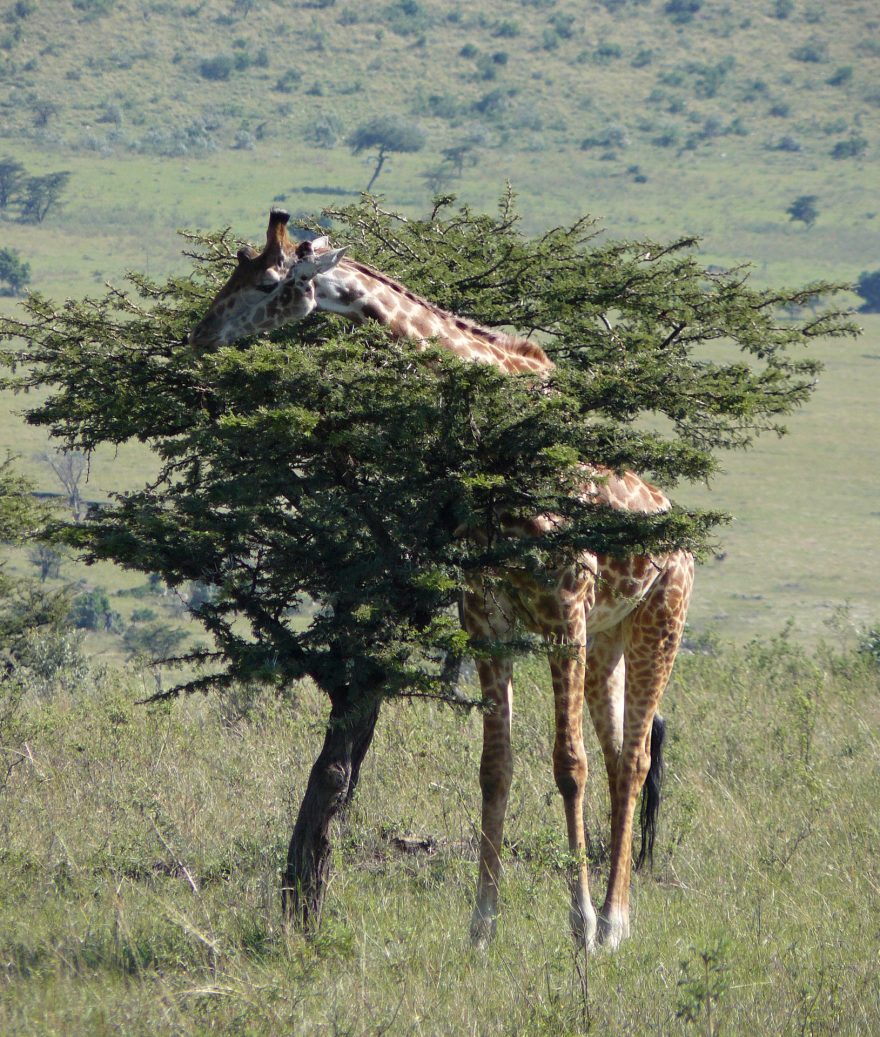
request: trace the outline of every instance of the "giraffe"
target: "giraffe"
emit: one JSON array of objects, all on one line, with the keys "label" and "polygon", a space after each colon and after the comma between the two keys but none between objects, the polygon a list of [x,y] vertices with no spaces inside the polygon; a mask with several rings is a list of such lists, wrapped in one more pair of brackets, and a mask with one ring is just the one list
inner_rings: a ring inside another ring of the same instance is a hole
[{"label": "giraffe", "polygon": [[[629,934],[629,902],[635,805],[652,765],[652,742],[661,732],[656,713],[679,648],[693,582],[694,563],[690,553],[680,550],[664,555],[617,558],[588,554],[537,577],[518,571],[505,571],[501,587],[476,584],[466,587],[461,618],[471,638],[504,643],[519,622],[543,637],[547,645],[554,697],[555,736],[552,757],[553,774],[563,802],[572,865],[569,920],[574,937],[589,949],[601,945],[614,950]],[[297,244],[287,235],[288,213],[272,210],[264,251],[241,250],[237,267],[189,338],[194,349],[214,348],[255,333],[303,319],[316,309],[343,314],[355,321],[379,320],[395,335],[426,344],[433,342],[465,359],[493,364],[507,372],[542,374],[552,370],[554,364],[538,344],[489,329],[446,312],[371,267],[346,257],[344,248],[332,249],[325,238]],[[513,771],[511,744],[513,660],[503,656],[478,659],[477,668],[484,702],[483,743],[479,775],[482,803],[478,881],[469,933],[476,945],[488,944],[496,930],[504,821]],[[584,699],[601,746],[611,801],[611,847],[609,877],[604,903],[597,913],[590,898],[583,810],[588,765],[583,740]],[[650,513],[666,510],[670,502],[662,492],[631,472],[618,474],[585,464],[583,493],[612,507]],[[535,537],[548,533],[557,521],[552,515],[537,515],[520,521],[500,516],[507,535]]]}]

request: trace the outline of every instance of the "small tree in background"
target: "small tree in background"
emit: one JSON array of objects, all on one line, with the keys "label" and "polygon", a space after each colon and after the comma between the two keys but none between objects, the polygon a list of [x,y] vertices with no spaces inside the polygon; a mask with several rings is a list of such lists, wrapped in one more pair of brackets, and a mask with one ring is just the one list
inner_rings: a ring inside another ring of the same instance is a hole
[{"label": "small tree in background", "polygon": [[40,176],[27,178],[24,184],[22,193],[19,203],[22,222],[42,223],[51,208],[57,205],[63,191],[66,186],[71,174],[66,171],[59,171]]},{"label": "small tree in background", "polygon": [[73,450],[57,450],[50,452],[42,452],[37,459],[52,471],[63,489],[66,503],[70,510],[74,521],[79,521],[82,517],[85,509],[80,488],[81,483],[88,470],[88,460],[83,453]]},{"label": "small tree in background", "polygon": [[880,312],[880,269],[872,271],[865,271],[860,274],[856,286],[856,292],[864,299],[864,303],[859,308],[859,312],[870,313]]},{"label": "small tree in background", "polygon": [[[449,615],[467,581],[494,581],[507,566],[543,571],[589,551],[615,556],[703,545],[719,515],[684,511],[647,515],[597,507],[584,498],[581,457],[614,470],[629,468],[672,486],[679,479],[705,480],[715,469],[718,449],[745,447],[810,396],[819,365],[800,354],[811,337],[854,333],[853,325],[833,311],[798,320],[783,319],[780,308],[831,295],[836,286],[818,283],[793,291],[750,288],[743,272],[706,269],[695,259],[690,237],[667,243],[597,241],[586,218],[531,240],[522,234],[509,193],[493,217],[439,199],[428,219],[399,218],[367,202],[330,212],[340,242],[353,242],[357,255],[443,307],[490,327],[516,325],[525,333],[540,329],[557,367],[543,378],[519,377],[390,337],[382,327],[321,315],[266,337],[204,353],[189,347],[186,336],[233,264],[238,244],[222,234],[204,238],[197,272],[161,284],[133,275],[130,291],[63,305],[32,295],[24,319],[2,321],[0,333],[16,338],[8,358],[20,371],[6,384],[43,390],[27,421],[49,427],[72,450],[138,439],[153,446],[163,467],[155,481],[66,527],[63,536],[89,560],[110,559],[178,586],[195,580],[212,589],[192,609],[215,643],[187,656],[204,671],[176,692],[260,682],[292,696],[298,679],[309,676],[327,694],[331,709],[323,746],[310,775],[291,841],[283,884],[288,916],[308,928],[319,924],[330,865],[330,822],[351,800],[384,696],[448,697],[448,656],[499,651],[496,645],[470,644]],[[539,540],[505,538],[497,526],[500,513],[562,515],[558,530]],[[318,605],[305,624],[296,606],[308,600]],[[730,361],[730,342],[738,345],[744,357]],[[526,636],[510,650],[533,646]]]},{"label": "small tree in background", "polygon": [[4,210],[9,206],[10,202],[16,198],[25,179],[26,173],[24,165],[16,159],[8,156],[0,158],[0,210]]},{"label": "small tree in background", "polygon": [[798,221],[804,223],[808,229],[812,227],[818,218],[819,212],[816,204],[817,200],[817,195],[802,195],[793,200],[786,209],[791,221]]},{"label": "small tree in background", "polygon": [[424,132],[420,127],[397,116],[382,116],[373,119],[357,128],[349,137],[348,142],[352,152],[357,155],[365,151],[376,150],[376,165],[365,191],[369,193],[381,172],[388,155],[392,153],[413,153],[422,150],[426,140]]},{"label": "small tree in background", "polygon": [[40,582],[44,584],[47,579],[59,579],[62,561],[62,555],[50,545],[45,543],[39,543],[29,551],[29,561],[38,570]]},{"label": "small tree in background", "polygon": [[31,279],[29,263],[21,259],[19,254],[16,250],[2,248],[0,252],[0,283],[6,283],[6,293],[15,296],[19,295],[22,289],[27,286]]},{"label": "small tree in background", "polygon": [[[17,668],[29,637],[39,629],[63,629],[70,604],[67,588],[54,593],[46,593],[42,587],[31,579],[16,577],[8,572],[4,563],[0,563],[0,666],[8,677]],[[32,485],[14,470],[12,460],[8,459],[0,465],[0,542],[8,545],[38,543],[50,516],[49,510],[34,498]],[[4,718],[0,714],[0,727]]]}]

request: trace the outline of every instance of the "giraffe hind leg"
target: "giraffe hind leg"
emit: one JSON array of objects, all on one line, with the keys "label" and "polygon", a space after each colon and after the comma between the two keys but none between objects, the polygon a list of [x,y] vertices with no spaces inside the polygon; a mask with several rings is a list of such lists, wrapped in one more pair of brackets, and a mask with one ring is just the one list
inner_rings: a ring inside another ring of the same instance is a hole
[{"label": "giraffe hind leg", "polygon": [[554,777],[563,801],[571,859],[570,868],[571,903],[569,918],[574,939],[588,949],[593,947],[597,926],[597,917],[589,893],[588,870],[583,813],[584,797],[587,775],[587,760],[583,739],[583,713],[586,642],[584,609],[582,601],[576,601],[559,610],[563,613],[557,623],[544,633],[550,647],[550,664],[554,695],[555,735],[553,753]]},{"label": "giraffe hind leg", "polygon": [[632,860],[632,839],[635,804],[650,769],[653,720],[669,678],[682,635],[693,577],[693,559],[682,552],[670,559],[664,572],[647,596],[622,624],[625,678],[622,742],[616,777],[609,774],[612,787],[612,830],[610,872],[605,902],[599,914],[598,940],[613,950],[629,933],[629,890]]},{"label": "giraffe hind leg", "polygon": [[[480,767],[480,785],[482,796],[479,865],[476,899],[471,919],[470,934],[472,942],[479,947],[486,947],[495,935],[501,870],[501,853],[504,823],[513,769],[511,741],[513,663],[511,657],[503,655],[477,661],[477,667],[485,709],[483,715],[483,744]],[[501,640],[510,633],[511,623],[496,601],[489,601],[485,592],[466,594],[463,612],[464,626],[474,639]]]}]

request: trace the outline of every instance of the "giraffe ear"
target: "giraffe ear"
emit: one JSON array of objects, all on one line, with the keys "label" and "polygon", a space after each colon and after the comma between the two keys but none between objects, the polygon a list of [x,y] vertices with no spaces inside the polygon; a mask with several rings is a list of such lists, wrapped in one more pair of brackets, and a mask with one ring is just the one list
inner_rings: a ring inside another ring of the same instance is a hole
[{"label": "giraffe ear", "polygon": [[327,272],[337,266],[347,252],[347,247],[343,247],[338,249],[328,251],[314,257],[312,261],[316,268],[317,273]]},{"label": "giraffe ear", "polygon": [[291,275],[297,280],[310,280],[319,274],[325,273],[337,266],[346,253],[347,247],[327,251],[317,256],[310,250],[298,249],[300,257],[291,269]]}]

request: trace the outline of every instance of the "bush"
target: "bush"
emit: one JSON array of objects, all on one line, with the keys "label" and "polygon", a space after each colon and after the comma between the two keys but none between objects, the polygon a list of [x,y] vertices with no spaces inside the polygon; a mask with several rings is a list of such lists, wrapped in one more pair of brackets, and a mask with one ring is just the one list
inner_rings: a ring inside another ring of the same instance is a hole
[{"label": "bush", "polygon": [[622,49],[620,45],[613,43],[603,43],[598,46],[594,53],[594,59],[597,64],[607,64],[622,57]]},{"label": "bush", "polygon": [[859,308],[859,312],[868,313],[880,313],[880,268],[873,271],[865,271],[860,274],[854,290],[866,301]]},{"label": "bush", "polygon": [[235,66],[233,58],[227,55],[218,55],[213,57],[204,59],[200,62],[198,70],[201,76],[206,79],[216,81],[225,81],[229,79]]},{"label": "bush", "polygon": [[802,146],[799,140],[792,135],[787,134],[768,143],[767,147],[771,150],[795,153],[802,151]]},{"label": "bush", "polygon": [[97,631],[102,630],[118,630],[121,624],[121,618],[117,612],[112,609],[106,592],[103,588],[99,587],[80,595],[74,600],[69,615],[70,622],[78,629]]},{"label": "bush", "polygon": [[803,222],[807,227],[811,227],[815,222],[818,217],[819,212],[816,204],[817,200],[817,196],[813,195],[802,195],[793,200],[787,208],[786,212],[789,216],[791,221]]},{"label": "bush", "polygon": [[868,142],[864,137],[853,135],[847,140],[838,141],[834,146],[830,154],[833,159],[840,160],[850,158],[854,158],[862,156],[866,150]]},{"label": "bush", "polygon": [[669,0],[664,6],[664,12],[671,16],[673,22],[677,24],[686,24],[693,20],[694,16],[702,7],[702,0]]},{"label": "bush", "polygon": [[343,133],[343,125],[337,116],[333,114],[322,114],[315,119],[306,132],[306,139],[311,143],[322,148],[331,148],[335,146]]},{"label": "bush", "polygon": [[274,89],[284,93],[293,93],[302,81],[302,74],[298,69],[292,68],[282,74],[276,81]]},{"label": "bush", "polygon": [[812,40],[794,49],[790,52],[790,56],[794,59],[806,63],[823,63],[828,60],[828,51],[827,44],[818,40]]},{"label": "bush", "polygon": [[794,4],[793,0],[775,0],[772,13],[775,18],[783,20],[789,17],[794,8]]},{"label": "bush", "polygon": [[828,85],[837,86],[842,86],[848,84],[853,78],[853,66],[842,66],[835,71],[826,81]]},{"label": "bush", "polygon": [[[859,640],[858,650],[861,655],[871,661],[876,667],[880,668],[880,628],[874,627],[864,631]],[[879,270],[876,274],[880,275]]]}]

